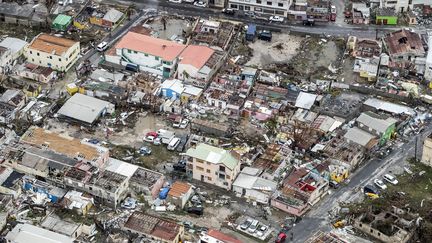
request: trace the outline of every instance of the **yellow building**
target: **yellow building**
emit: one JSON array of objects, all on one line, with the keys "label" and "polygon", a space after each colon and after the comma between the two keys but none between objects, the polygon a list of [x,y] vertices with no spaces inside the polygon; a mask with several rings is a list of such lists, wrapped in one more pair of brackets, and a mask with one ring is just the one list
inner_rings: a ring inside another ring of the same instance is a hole
[{"label": "yellow building", "polygon": [[48,67],[58,71],[68,71],[73,65],[77,61],[80,51],[80,43],[76,41],[71,40],[42,33],[34,38],[28,47],[25,53],[28,62],[41,66]]}]

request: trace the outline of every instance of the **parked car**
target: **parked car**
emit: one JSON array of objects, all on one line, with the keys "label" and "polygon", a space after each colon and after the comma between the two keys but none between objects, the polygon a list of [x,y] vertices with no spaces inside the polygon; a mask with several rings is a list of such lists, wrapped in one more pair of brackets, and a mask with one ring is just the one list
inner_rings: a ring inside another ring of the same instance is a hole
[{"label": "parked car", "polygon": [[384,177],[385,180],[394,185],[398,184],[398,181],[393,175],[389,174],[385,174]]},{"label": "parked car", "polygon": [[189,137],[190,136],[187,135],[183,136],[180,138],[180,141],[176,149],[177,152],[183,152],[184,150]]},{"label": "parked car", "polygon": [[339,188],[340,184],[333,180],[330,180],[329,182],[329,186],[335,189]]},{"label": "parked car", "polygon": [[374,183],[379,189],[384,190],[388,187],[382,182],[384,181],[377,179],[376,179],[375,178]]},{"label": "parked car", "polygon": [[282,23],[284,22],[284,18],[279,16],[270,16],[269,19],[270,22],[277,22]]},{"label": "parked car", "polygon": [[229,15],[234,15],[235,14],[235,10],[230,8],[224,8],[222,11],[222,13]]},{"label": "parked car", "polygon": [[90,139],[86,142],[93,144],[95,144],[96,145],[100,143],[101,142],[97,139]]},{"label": "parked car", "polygon": [[175,150],[178,145],[180,142],[180,138],[176,137],[174,137],[169,143],[167,147],[168,150]]},{"label": "parked car", "polygon": [[182,172],[186,172],[186,161],[182,160],[179,161],[179,162],[173,165],[174,172],[175,171]]},{"label": "parked car", "polygon": [[251,18],[255,18],[255,12],[251,11],[247,11],[243,13],[245,14],[244,15]]},{"label": "parked car", "polygon": [[287,235],[285,233],[281,232],[280,232],[277,237],[275,241],[275,243],[284,243],[286,241]]},{"label": "parked car", "polygon": [[259,32],[258,35],[258,39],[266,41],[269,41],[269,43],[272,39],[272,32],[271,32],[267,30],[263,30]]},{"label": "parked car", "polygon": [[150,155],[152,153],[151,149],[145,146],[144,146],[140,148],[138,152],[143,155]]},{"label": "parked car", "polygon": [[187,119],[182,119],[181,124],[180,122],[179,128],[184,129],[188,126],[189,122],[189,120]]},{"label": "parked car", "polygon": [[363,192],[366,194],[374,194],[378,195],[379,193],[379,191],[372,185],[366,185],[365,187],[364,185]]},{"label": "parked car", "polygon": [[260,237],[264,236],[265,232],[268,230],[268,227],[264,225],[260,226],[256,233],[258,237]]},{"label": "parked car", "polygon": [[181,223],[186,229],[190,229],[194,227],[194,224],[192,222],[188,221],[185,221]]},{"label": "parked car", "polygon": [[194,3],[195,6],[202,7],[207,7],[207,3],[200,1],[198,1]]},{"label": "parked car", "polygon": [[251,224],[252,223],[252,219],[248,219],[250,218],[246,219],[247,220],[243,222],[240,226],[241,229],[244,230],[248,229],[248,228]]},{"label": "parked car", "polygon": [[102,42],[96,47],[97,51],[102,52],[106,50],[109,46],[108,47],[108,42],[102,41],[104,42]]},{"label": "parked car", "polygon": [[255,233],[258,228],[259,224],[259,221],[257,220],[253,220],[251,224],[248,229],[248,232],[251,233]]},{"label": "parked car", "polygon": [[182,0],[169,0],[169,2],[176,3],[182,3]]},{"label": "parked car", "polygon": [[193,4],[195,1],[196,0],[183,0],[184,3]]},{"label": "parked car", "polygon": [[199,215],[203,215],[203,211],[204,211],[203,207],[189,207],[187,210],[188,213],[195,214],[201,216]]},{"label": "parked car", "polygon": [[313,19],[311,20],[310,18],[309,20],[305,20],[303,21],[303,25],[314,26],[315,25],[315,21]]}]

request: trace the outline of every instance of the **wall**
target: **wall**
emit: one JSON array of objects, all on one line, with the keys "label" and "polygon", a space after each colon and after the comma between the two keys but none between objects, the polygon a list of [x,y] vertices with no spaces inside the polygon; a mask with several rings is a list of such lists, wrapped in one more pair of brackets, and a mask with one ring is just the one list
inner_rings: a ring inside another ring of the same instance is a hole
[{"label": "wall", "polygon": [[[230,170],[222,164],[216,164],[204,161],[199,160],[194,158],[189,158],[189,162],[192,161],[193,167],[193,178],[200,181],[211,184],[230,190],[233,182],[238,174],[240,170],[240,163],[237,164],[237,167],[232,170]],[[225,179],[219,179],[219,170],[220,166],[225,167],[225,175],[226,175]],[[202,179],[201,175],[203,177],[203,181]]]},{"label": "wall", "polygon": [[306,204],[296,207],[288,205],[287,204],[283,202],[278,200],[279,199],[272,198],[270,202],[271,206],[272,206],[283,211],[296,216],[302,216],[309,208],[310,207]]},{"label": "wall", "polygon": [[[56,55],[49,53],[47,53],[36,50],[29,48],[26,49],[25,55],[30,63],[46,67],[50,67],[55,70],[62,71],[68,71],[77,60],[80,53],[80,45],[78,41],[62,55]],[[39,57],[38,55],[39,52]]]},{"label": "wall", "polygon": [[376,24],[379,25],[381,24],[384,25],[384,20],[387,20],[387,25],[397,25],[397,19],[399,19],[395,16],[376,16]]},{"label": "wall", "polygon": [[[251,11],[255,12],[259,14],[268,15],[277,15],[285,17],[287,17],[287,11],[289,7],[290,3],[290,1],[286,0],[279,1],[271,0],[260,0],[262,1],[256,0],[251,0],[247,2],[240,0],[229,0],[228,3],[228,7],[230,8],[239,10],[244,11]],[[272,3],[272,5],[267,5],[268,1]],[[283,5],[282,6],[278,5],[279,3]]]},{"label": "wall", "polygon": [[432,139],[427,137],[423,144],[423,151],[422,155],[421,162],[429,166],[432,166]]},{"label": "wall", "polygon": [[[178,68],[178,78],[181,80],[185,80],[197,78],[197,74],[199,70],[195,67],[191,65],[187,64],[183,64],[179,63]],[[188,73],[186,74],[188,75],[184,75],[184,72]]]}]

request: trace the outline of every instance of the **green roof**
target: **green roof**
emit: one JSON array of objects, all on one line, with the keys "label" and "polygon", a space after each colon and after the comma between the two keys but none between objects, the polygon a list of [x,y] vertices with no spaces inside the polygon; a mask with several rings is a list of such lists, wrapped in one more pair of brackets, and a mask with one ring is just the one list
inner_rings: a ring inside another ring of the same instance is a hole
[{"label": "green roof", "polygon": [[231,170],[232,170],[236,167],[239,162],[239,160],[235,158],[235,157],[231,155],[230,151],[202,143],[200,143],[194,148],[189,148],[186,153],[186,155],[195,158],[212,163],[217,164],[223,163],[223,164]]},{"label": "green roof", "polygon": [[62,26],[66,25],[70,24],[70,23],[72,19],[72,17],[67,15],[60,14],[54,19],[53,24],[54,25],[64,25]]}]

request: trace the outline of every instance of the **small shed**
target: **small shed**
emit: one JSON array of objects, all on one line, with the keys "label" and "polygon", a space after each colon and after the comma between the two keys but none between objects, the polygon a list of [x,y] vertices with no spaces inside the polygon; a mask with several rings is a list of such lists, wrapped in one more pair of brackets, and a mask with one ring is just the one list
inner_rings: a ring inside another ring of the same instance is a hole
[{"label": "small shed", "polygon": [[180,208],[184,208],[184,207],[191,196],[193,192],[193,188],[192,187],[189,183],[177,181],[172,184],[170,191],[168,193],[168,201]]},{"label": "small shed", "polygon": [[59,14],[54,20],[52,24],[52,28],[58,31],[66,31],[69,26],[71,25],[72,21],[72,17],[67,15],[61,14]]}]

